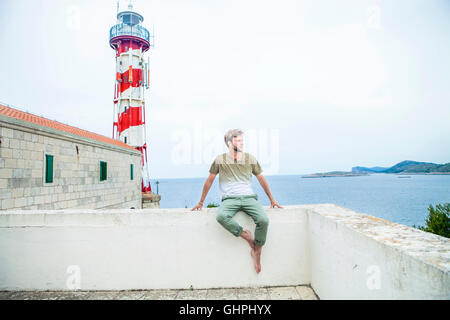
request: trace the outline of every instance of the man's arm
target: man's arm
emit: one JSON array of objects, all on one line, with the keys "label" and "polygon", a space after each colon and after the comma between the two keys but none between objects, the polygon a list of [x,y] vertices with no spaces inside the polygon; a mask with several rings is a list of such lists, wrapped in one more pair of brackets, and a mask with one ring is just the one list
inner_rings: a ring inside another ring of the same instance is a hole
[{"label": "man's arm", "polygon": [[193,208],[192,207],[191,211],[199,209],[202,210],[203,205],[203,201],[204,201],[213,183],[216,176],[216,174],[214,174],[210,173],[209,177],[207,178],[203,187],[202,195],[200,200],[198,204]]},{"label": "man's arm", "polygon": [[278,205],[278,204],[274,199],[272,195],[267,181],[263,175],[261,174],[257,175],[256,176],[256,177],[267,195],[269,197],[271,204],[270,208],[274,208],[276,206],[280,208],[284,208],[282,206]]}]

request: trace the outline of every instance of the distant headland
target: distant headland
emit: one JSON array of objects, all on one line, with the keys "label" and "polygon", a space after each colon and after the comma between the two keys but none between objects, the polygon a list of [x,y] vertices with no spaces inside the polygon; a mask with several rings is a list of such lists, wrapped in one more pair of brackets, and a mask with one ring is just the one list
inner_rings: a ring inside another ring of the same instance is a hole
[{"label": "distant headland", "polygon": [[352,172],[340,171],[336,171],[321,173],[316,173],[312,174],[302,175],[302,178],[338,177],[357,176],[361,176],[368,175],[374,173],[399,174],[399,175],[420,174],[438,175],[445,174],[450,174],[450,163],[443,164],[439,164],[423,162],[418,162],[409,160],[405,160],[391,167],[373,167],[369,168],[360,166],[352,167]]}]

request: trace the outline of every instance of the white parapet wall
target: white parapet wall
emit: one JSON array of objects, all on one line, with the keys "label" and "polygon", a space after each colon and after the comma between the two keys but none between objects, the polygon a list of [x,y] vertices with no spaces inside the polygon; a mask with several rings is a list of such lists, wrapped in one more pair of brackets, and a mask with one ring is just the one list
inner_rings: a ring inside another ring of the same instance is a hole
[{"label": "white parapet wall", "polygon": [[[71,210],[42,212],[12,211],[0,215],[0,290],[68,290],[66,283],[72,274],[66,271],[80,269],[81,289],[88,290],[154,289],[159,288],[186,288],[241,287],[271,285],[305,284],[310,282],[310,275],[307,239],[307,214],[299,214],[296,210],[270,211],[269,216],[272,220],[267,239],[267,246],[262,255],[263,272],[258,275],[255,273],[248,243],[225,230],[216,220],[216,209],[205,209],[200,212],[193,212],[188,209],[149,209],[131,210],[116,209],[112,210]],[[238,213],[236,219],[245,228],[254,229],[253,221],[242,213]]]},{"label": "white parapet wall", "polygon": [[319,205],[312,208],[308,214],[308,229],[311,258],[311,285],[321,299],[450,299],[450,240],[446,238],[382,219],[353,211],[337,205]]},{"label": "white parapet wall", "polygon": [[[334,204],[286,206],[282,209],[265,208],[269,218],[268,236],[261,257],[262,269],[260,274],[255,273],[248,243],[225,230],[216,220],[216,207],[193,212],[188,209],[144,209],[137,210],[117,209],[105,210],[3,211],[0,215],[0,290],[106,290],[208,288],[277,286],[310,284],[321,299],[450,299],[450,240],[442,237],[353,211]],[[234,217],[242,226],[254,232],[254,222],[245,213],[240,212]]]}]

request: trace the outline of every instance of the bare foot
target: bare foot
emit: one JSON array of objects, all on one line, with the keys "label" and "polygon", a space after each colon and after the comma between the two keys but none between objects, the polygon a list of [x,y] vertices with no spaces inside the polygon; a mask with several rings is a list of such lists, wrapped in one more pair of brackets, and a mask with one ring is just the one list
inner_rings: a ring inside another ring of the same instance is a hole
[{"label": "bare foot", "polygon": [[251,232],[247,230],[244,230],[241,235],[241,237],[245,239],[249,244],[252,249],[256,249],[255,248],[254,240],[253,240]]},{"label": "bare foot", "polygon": [[260,259],[261,252],[259,250],[259,253],[253,249],[252,248],[251,253],[254,263],[255,271],[258,273],[260,273],[261,270]]}]

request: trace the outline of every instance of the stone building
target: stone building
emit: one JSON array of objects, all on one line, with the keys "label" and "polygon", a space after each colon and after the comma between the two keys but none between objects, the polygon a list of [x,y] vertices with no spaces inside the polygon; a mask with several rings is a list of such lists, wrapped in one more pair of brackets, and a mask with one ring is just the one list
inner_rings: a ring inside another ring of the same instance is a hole
[{"label": "stone building", "polygon": [[103,209],[110,208],[142,208],[141,174],[141,153],[123,142],[9,107],[0,105],[0,209],[56,209],[79,208]]}]

